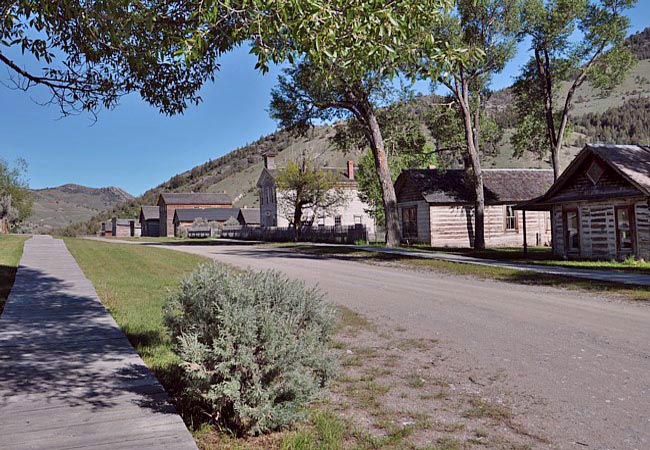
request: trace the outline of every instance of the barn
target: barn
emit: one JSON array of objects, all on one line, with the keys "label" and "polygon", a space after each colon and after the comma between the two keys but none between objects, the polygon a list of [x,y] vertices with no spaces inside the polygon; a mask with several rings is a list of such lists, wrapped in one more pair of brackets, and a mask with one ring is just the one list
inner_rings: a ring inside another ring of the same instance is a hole
[{"label": "barn", "polygon": [[160,236],[174,237],[174,214],[177,209],[194,209],[217,208],[232,208],[232,199],[225,193],[161,193],[158,200],[158,204],[160,213],[159,226],[159,230]]},{"label": "barn", "polygon": [[[472,181],[462,169],[441,169],[431,168],[405,170],[399,175],[395,185],[403,242],[410,244],[422,244],[438,247],[468,247],[474,244],[474,222],[475,196]],[[485,227],[485,241],[487,246],[519,246],[523,244],[525,233],[528,245],[550,245],[551,235],[549,212],[537,211],[526,214],[513,208],[516,204],[543,194],[553,184],[552,170],[530,169],[484,169],[483,173],[485,205],[484,221]]]},{"label": "barn", "polygon": [[141,235],[151,237],[159,237],[159,221],[160,215],[158,206],[150,206],[146,205],[141,207],[139,219],[141,226]]},{"label": "barn", "polygon": [[589,144],[583,148],[548,191],[544,195],[517,206],[522,210],[551,212],[553,233],[553,251],[556,256],[570,258],[603,259],[624,259],[630,257],[650,259],[650,231],[649,216],[650,192],[650,147],[635,145]]}]

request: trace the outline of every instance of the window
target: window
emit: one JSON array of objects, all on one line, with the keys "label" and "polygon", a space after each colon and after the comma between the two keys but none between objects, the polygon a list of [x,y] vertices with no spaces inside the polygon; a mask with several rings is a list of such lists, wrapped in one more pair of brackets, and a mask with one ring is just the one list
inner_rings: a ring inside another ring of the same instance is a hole
[{"label": "window", "polygon": [[417,220],[417,206],[411,206],[402,208],[402,233],[404,238],[417,237],[418,233]]},{"label": "window", "polygon": [[338,215],[334,217],[335,227],[341,227],[342,223],[342,217],[339,215]]},{"label": "window", "polygon": [[318,221],[318,227],[324,227],[325,225],[325,216],[319,216]]},{"label": "window", "polygon": [[513,231],[517,230],[517,214],[512,205],[507,205],[505,211],[505,231]]},{"label": "window", "polygon": [[260,205],[264,205],[264,192],[263,188],[261,188],[259,189],[260,201]]},{"label": "window", "polygon": [[633,227],[632,208],[628,206],[622,206],[620,207],[616,207],[616,223],[617,243],[618,257],[623,258],[632,254],[634,250]]},{"label": "window", "polygon": [[354,217],[354,222],[355,226],[360,225],[362,225],[362,216],[356,215]]},{"label": "window", "polygon": [[566,233],[565,232],[566,240],[566,246],[567,252],[580,252],[579,224],[579,220],[578,211],[574,209],[575,210],[566,210],[564,213],[565,217]]},{"label": "window", "polygon": [[593,161],[589,168],[587,172],[587,176],[594,185],[596,185],[604,172],[604,170],[600,164],[596,161]]}]

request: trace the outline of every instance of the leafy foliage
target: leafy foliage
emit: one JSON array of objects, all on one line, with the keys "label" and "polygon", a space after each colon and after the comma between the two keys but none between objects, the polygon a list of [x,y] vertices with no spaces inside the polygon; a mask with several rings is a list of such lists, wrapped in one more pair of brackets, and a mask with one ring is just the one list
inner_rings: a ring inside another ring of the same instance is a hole
[{"label": "leafy foliage", "polygon": [[177,351],[183,362],[186,393],[198,406],[215,421],[239,433],[256,434],[288,427],[303,415],[305,403],[312,399],[333,375],[335,363],[328,347],[335,324],[335,309],[323,301],[322,295],[316,289],[309,289],[301,282],[289,280],[277,272],[240,272],[215,264],[207,264],[202,266],[181,283],[180,292],[171,298],[166,308],[166,322],[177,344]]},{"label": "leafy foliage", "polygon": [[[622,81],[633,64],[634,56],[625,43],[625,37],[630,21],[622,13],[635,4],[637,0],[526,0],[523,10],[523,35],[531,38],[534,57],[524,68],[515,85],[515,91],[518,97],[516,105],[519,114],[519,126],[512,140],[517,156],[528,150],[536,151],[542,158],[549,151],[556,179],[561,170],[559,155],[566,133],[575,92],[586,80],[606,94]],[[560,97],[559,92],[562,80],[569,82],[568,91]],[[574,42],[574,33],[580,33],[580,42]],[[554,103],[558,98],[562,102],[558,108]]]},{"label": "leafy foliage", "polygon": [[321,215],[331,214],[337,209],[347,204],[350,200],[345,190],[340,185],[337,173],[318,167],[314,160],[304,154],[298,161],[288,161],[285,167],[278,170],[275,176],[276,188],[278,192],[277,201],[279,213],[285,217],[296,232],[296,237],[300,237],[300,231],[303,224],[303,214],[308,211],[311,215],[311,220]]},{"label": "leafy foliage", "polygon": [[[189,104],[199,102],[198,90],[204,82],[211,79],[217,67],[216,57],[233,46],[227,26],[222,26],[221,33],[213,39],[212,46],[205,51],[202,59],[191,64],[178,63],[184,59],[179,54],[186,30],[196,26],[194,5],[189,2],[106,0],[100,2],[41,0],[22,0],[15,2],[4,2],[0,9],[2,13],[2,26],[0,30],[0,60],[8,70],[15,88],[25,90],[38,86],[44,87],[50,94],[48,102],[57,105],[63,115],[84,111],[95,113],[101,106],[109,108],[115,106],[122,95],[135,91],[139,92],[143,99],[168,114],[181,113]],[[19,61],[12,55],[20,55]]]},{"label": "leafy foliage", "polygon": [[[417,105],[413,102],[398,102],[377,111],[377,120],[384,136],[386,153],[392,182],[396,180],[403,169],[421,167],[435,163],[436,159],[433,149],[428,143],[426,134],[420,118],[417,113]],[[360,199],[370,206],[368,212],[380,224],[385,224],[385,216],[380,181],[376,171],[374,157],[371,151],[366,151],[360,160],[356,178],[358,182]],[[337,147],[343,151],[348,151],[354,147],[367,150],[367,142],[364,136],[364,129],[356,119],[351,119],[347,124],[338,126],[333,140]]]},{"label": "leafy foliage", "polygon": [[8,220],[7,221],[11,229],[27,218],[31,213],[32,203],[32,199],[25,176],[27,169],[27,164],[25,160],[18,159],[12,168],[5,160],[0,159],[0,218]]}]

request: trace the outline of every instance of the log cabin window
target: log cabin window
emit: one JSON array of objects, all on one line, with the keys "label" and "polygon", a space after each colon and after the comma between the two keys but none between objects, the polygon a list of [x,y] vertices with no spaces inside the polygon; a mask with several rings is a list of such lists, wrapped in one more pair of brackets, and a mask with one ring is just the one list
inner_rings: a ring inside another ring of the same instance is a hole
[{"label": "log cabin window", "polygon": [[418,237],[417,216],[417,206],[411,206],[402,208],[402,225],[403,235],[405,238]]},{"label": "log cabin window", "polygon": [[628,206],[616,207],[616,240],[618,256],[620,258],[624,258],[630,255],[634,252],[633,225],[633,219],[632,208]]},{"label": "log cabin window", "polygon": [[517,216],[513,206],[511,205],[506,205],[505,212],[505,231],[517,231]]},{"label": "log cabin window", "polygon": [[567,251],[571,253],[575,253],[580,251],[579,224],[579,218],[577,209],[573,209],[571,210],[566,210],[564,213],[565,217],[566,233],[565,231],[566,240],[566,244]]},{"label": "log cabin window", "polygon": [[596,161],[593,161],[587,171],[587,176],[595,187],[596,183],[597,184],[604,172],[604,170],[600,164]]}]

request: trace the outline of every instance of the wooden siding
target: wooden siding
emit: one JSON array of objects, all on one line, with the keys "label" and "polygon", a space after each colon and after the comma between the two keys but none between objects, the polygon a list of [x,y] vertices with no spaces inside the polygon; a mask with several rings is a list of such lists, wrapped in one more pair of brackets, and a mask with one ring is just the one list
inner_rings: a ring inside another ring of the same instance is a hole
[{"label": "wooden siding", "polygon": [[415,206],[417,207],[417,225],[418,233],[417,237],[409,237],[407,240],[412,243],[419,243],[429,245],[431,245],[430,220],[430,211],[428,203],[423,200],[419,201],[401,202],[398,206],[398,211],[400,223],[400,228],[402,225],[402,209],[405,208]]},{"label": "wooden siding", "polygon": [[[638,195],[638,190],[608,165],[600,161],[596,156],[591,156],[584,161],[576,171],[574,178],[565,185],[562,190],[548,200],[551,203],[563,203],[577,200],[584,201],[592,199],[596,201],[603,198],[612,197],[633,197]],[[595,185],[587,176],[587,172],[594,161],[598,162],[604,170],[601,176]]]},{"label": "wooden siding", "polygon": [[[635,256],[646,259],[650,258],[650,214],[646,201],[637,197],[626,199],[614,199],[596,202],[572,202],[555,205],[553,211],[554,255],[559,256],[570,256],[597,259],[613,259],[618,257],[617,250],[616,215],[616,207],[627,206],[634,206],[634,224]],[[580,253],[575,255],[567,255],[566,251],[563,212],[569,209],[578,209],[579,219]]]},{"label": "wooden siding", "polygon": [[650,210],[647,203],[640,202],[635,205],[636,228],[637,236],[636,234],[637,256],[647,261],[650,260]]},{"label": "wooden siding", "polygon": [[[474,232],[474,208],[470,206],[430,206],[430,213],[430,238],[432,246],[473,246]],[[492,205],[486,207],[484,220],[485,226],[485,238],[487,246],[518,246],[523,245],[523,215],[522,211],[517,211],[517,228],[513,230],[506,230],[505,223],[506,205]],[[547,224],[548,213],[541,211],[528,211],[526,214],[527,234],[528,245],[550,245],[551,239],[551,231]]]},{"label": "wooden siding", "polygon": [[215,204],[211,205],[201,204],[184,204],[180,205],[176,204],[166,204],[161,200],[160,205],[160,212],[159,231],[161,236],[174,237],[174,225],[173,220],[175,211],[178,209],[192,209],[197,208],[201,209],[214,208],[232,208],[232,204]]}]

